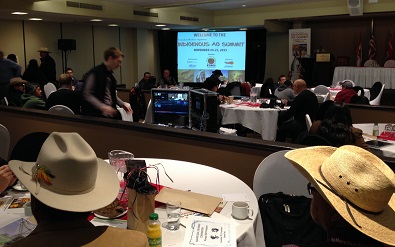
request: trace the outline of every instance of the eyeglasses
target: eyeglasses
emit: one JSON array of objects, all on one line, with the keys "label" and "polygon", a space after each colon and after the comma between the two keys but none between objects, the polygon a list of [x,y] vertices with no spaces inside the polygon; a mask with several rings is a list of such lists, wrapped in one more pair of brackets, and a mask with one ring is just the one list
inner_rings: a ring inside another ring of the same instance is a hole
[{"label": "eyeglasses", "polygon": [[310,196],[311,195],[312,195],[313,190],[315,192],[317,192],[317,189],[313,186],[312,185],[310,182],[307,184],[307,190]]}]

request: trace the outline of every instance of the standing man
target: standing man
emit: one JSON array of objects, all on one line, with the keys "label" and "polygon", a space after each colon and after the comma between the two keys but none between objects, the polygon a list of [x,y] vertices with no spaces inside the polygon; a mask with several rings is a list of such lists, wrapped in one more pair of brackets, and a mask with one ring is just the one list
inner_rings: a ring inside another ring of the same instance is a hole
[{"label": "standing man", "polygon": [[50,53],[52,53],[46,48],[43,47],[38,50],[40,57],[41,63],[39,68],[46,77],[49,83],[50,82],[56,82],[56,64],[54,60],[49,54]]},{"label": "standing man", "polygon": [[0,104],[3,103],[3,97],[7,95],[11,78],[18,77],[22,76],[21,75],[21,66],[9,59],[4,58],[4,54],[1,50],[0,53]]},{"label": "standing man", "polygon": [[166,68],[163,72],[163,76],[160,80],[159,82],[159,86],[162,88],[168,87],[172,87],[177,86],[177,83],[174,78],[170,77],[170,71],[167,69]]},{"label": "standing man", "polygon": [[117,47],[109,47],[104,53],[104,57],[105,61],[101,64],[91,69],[88,74],[83,91],[83,97],[86,102],[83,105],[81,114],[98,117],[105,117],[117,119],[121,119],[120,112],[116,109],[116,105],[118,105],[124,109],[127,113],[131,114],[132,110],[130,106],[117,97],[116,92],[116,86],[117,82],[113,74],[113,70],[114,70],[121,66],[124,55]]}]

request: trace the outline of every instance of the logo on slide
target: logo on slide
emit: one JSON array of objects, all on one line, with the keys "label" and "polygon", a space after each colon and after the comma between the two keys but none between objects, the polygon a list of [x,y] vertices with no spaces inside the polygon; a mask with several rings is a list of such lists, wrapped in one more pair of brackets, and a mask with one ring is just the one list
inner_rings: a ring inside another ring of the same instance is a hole
[{"label": "logo on slide", "polygon": [[207,66],[210,67],[215,67],[215,63],[216,61],[214,57],[208,57],[207,60]]}]

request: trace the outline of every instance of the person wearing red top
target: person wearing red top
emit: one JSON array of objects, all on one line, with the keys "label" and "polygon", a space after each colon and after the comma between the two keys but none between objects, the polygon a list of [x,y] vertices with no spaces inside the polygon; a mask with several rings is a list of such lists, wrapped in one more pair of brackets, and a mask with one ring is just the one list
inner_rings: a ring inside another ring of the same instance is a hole
[{"label": "person wearing red top", "polygon": [[351,98],[357,94],[353,88],[354,87],[354,83],[350,80],[345,80],[339,83],[342,87],[342,89],[336,96],[334,101],[337,103],[342,103],[342,102],[346,103],[350,103]]}]

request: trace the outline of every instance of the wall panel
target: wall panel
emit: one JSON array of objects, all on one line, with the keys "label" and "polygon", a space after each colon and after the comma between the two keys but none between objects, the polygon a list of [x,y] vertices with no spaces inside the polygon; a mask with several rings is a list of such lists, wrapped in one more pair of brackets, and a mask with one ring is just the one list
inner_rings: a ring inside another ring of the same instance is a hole
[{"label": "wall panel", "polygon": [[73,68],[74,75],[77,79],[81,79],[84,73],[88,72],[92,68],[94,63],[93,56],[93,51],[92,26],[87,24],[79,24],[64,23],[62,26],[62,33],[64,39],[76,39],[76,50],[69,52],[68,50],[67,55],[68,60],[67,62],[67,66]]}]

